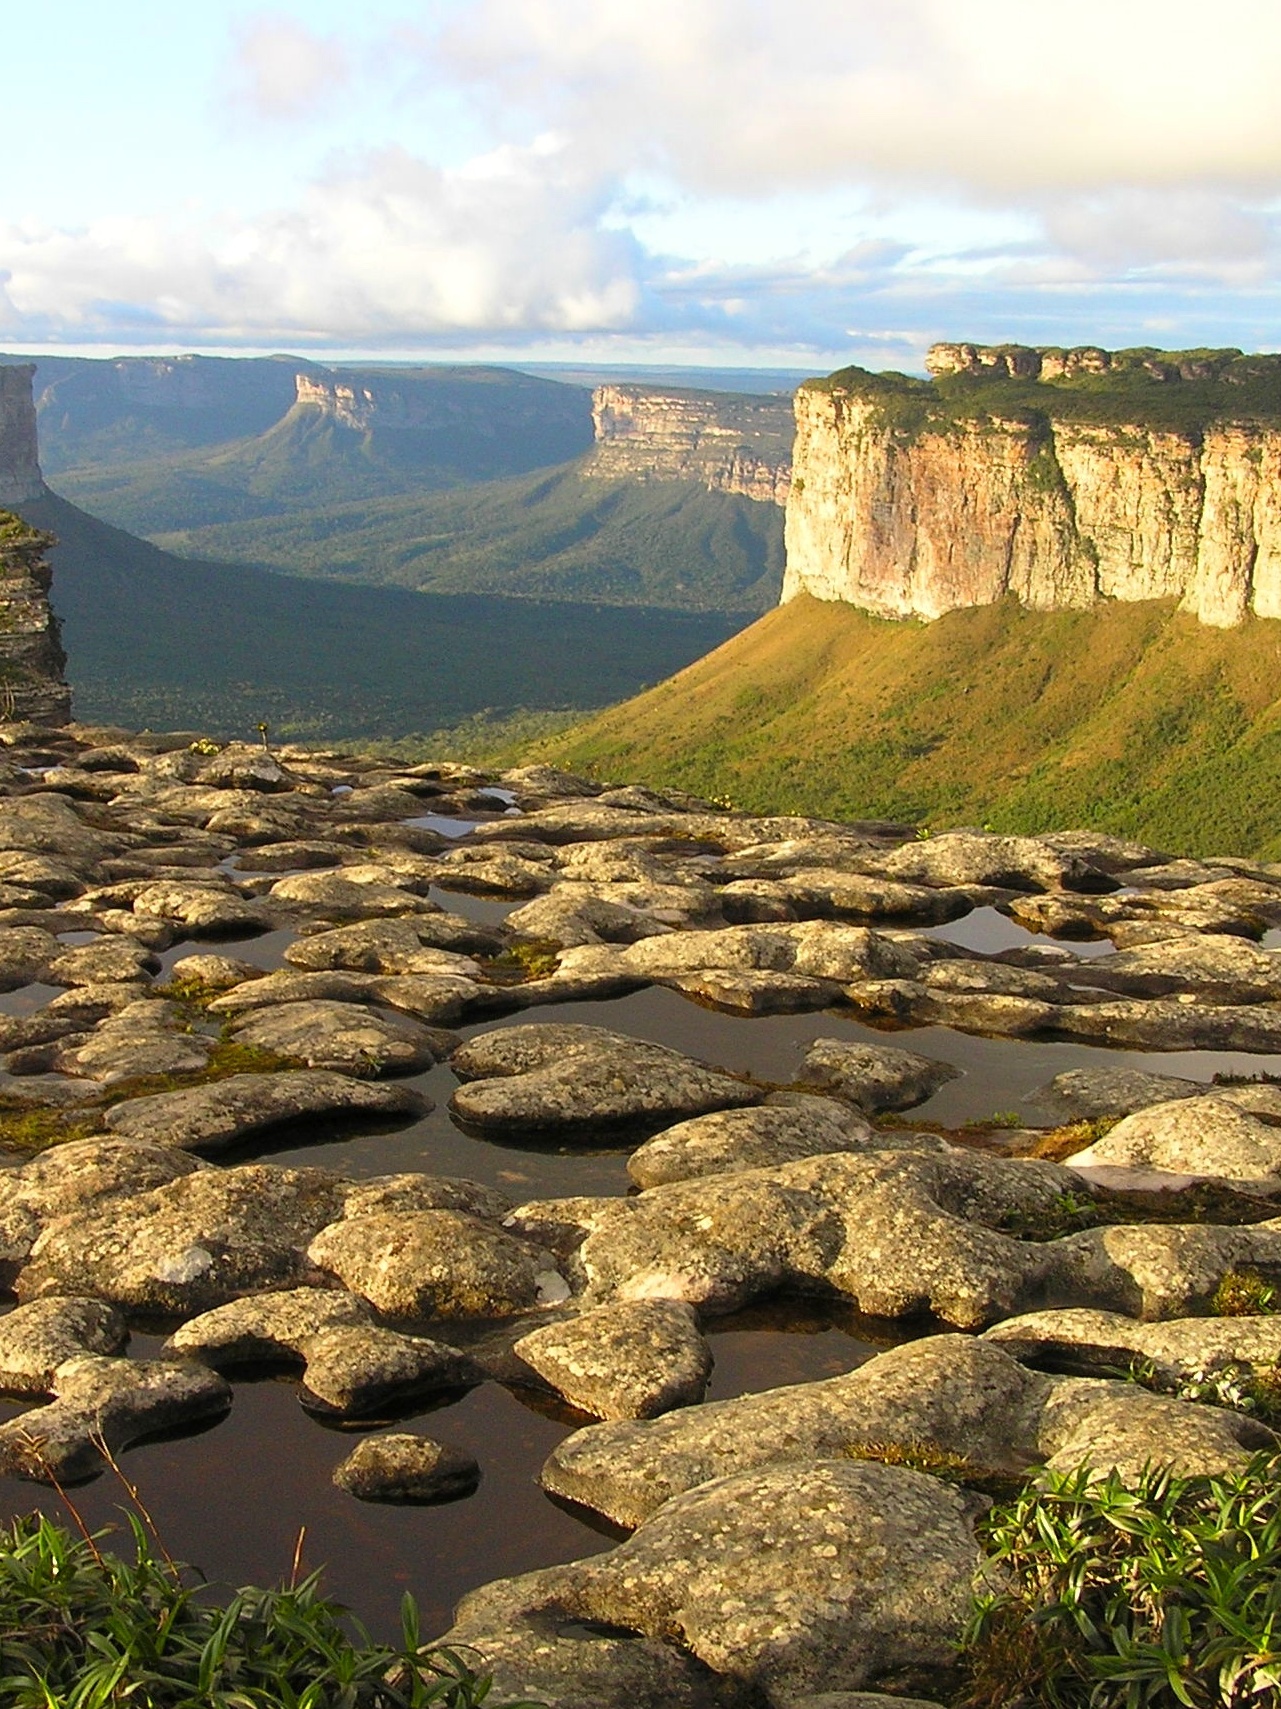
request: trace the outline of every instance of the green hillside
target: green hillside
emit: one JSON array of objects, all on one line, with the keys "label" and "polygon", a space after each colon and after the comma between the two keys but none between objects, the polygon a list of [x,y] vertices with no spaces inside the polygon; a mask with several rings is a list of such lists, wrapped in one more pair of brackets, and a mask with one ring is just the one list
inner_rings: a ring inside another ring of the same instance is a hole
[{"label": "green hillside", "polygon": [[[323,505],[434,491],[473,481],[487,481],[565,462],[586,451],[593,439],[588,390],[497,367],[335,368],[276,360],[243,363],[243,372],[178,371],[188,391],[175,390],[174,375],[164,372],[163,404],[142,408],[125,395],[108,395],[106,376],[75,374],[43,388],[38,406],[42,451],[61,491],[117,526],[148,537],[258,518],[284,517]],[[203,437],[179,450],[157,438],[171,420],[193,433],[244,420],[256,409],[255,430],[213,442]],[[340,411],[294,401],[294,371],[338,393]],[[142,377],[128,372],[123,379],[136,391]],[[76,408],[62,408],[69,391]]]},{"label": "green hillside", "polygon": [[474,597],[456,597],[298,581],[252,568],[184,561],[123,533],[53,496],[21,507],[25,520],[55,534],[53,602],[61,617],[77,716],[141,727],[206,729],[215,734],[244,734],[265,718],[276,732],[318,740],[349,737],[392,739],[452,726],[480,712],[597,707],[661,678],[724,641],[737,625],[725,616]]},{"label": "green hillside", "polygon": [[478,484],[452,492],[329,506],[299,516],[208,528],[187,527],[155,536],[164,548],[190,555],[259,564],[292,575],[326,577],[442,593],[472,593],[696,610],[764,611],[777,601],[783,566],[783,515],[779,507],[686,482],[607,480],[589,473],[582,462],[540,473]]},{"label": "green hillside", "polygon": [[779,608],[676,677],[540,747],[539,756],[596,774],[726,796],[739,806],[758,810],[919,820],[936,828],[964,823],[1022,832],[1081,825],[1131,835],[1183,852],[1251,852],[1281,860],[1281,622],[1253,619],[1236,630],[1209,629],[1164,601],[1052,613],[1029,611],[1013,600],[952,613],[932,623],[890,621],[805,596]]}]

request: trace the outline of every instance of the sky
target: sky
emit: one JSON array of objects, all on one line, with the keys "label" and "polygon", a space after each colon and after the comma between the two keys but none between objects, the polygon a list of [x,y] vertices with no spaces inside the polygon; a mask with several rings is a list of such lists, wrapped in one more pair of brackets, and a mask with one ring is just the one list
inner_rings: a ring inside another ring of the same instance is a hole
[{"label": "sky", "polygon": [[1281,343],[1281,5],[1259,0],[693,0],[313,0],[267,8],[240,0],[47,0],[38,8],[7,0],[0,220],[0,347],[15,351],[284,351],[387,358],[666,363],[827,369],[848,363],[916,369],[934,339],[1276,349]]}]

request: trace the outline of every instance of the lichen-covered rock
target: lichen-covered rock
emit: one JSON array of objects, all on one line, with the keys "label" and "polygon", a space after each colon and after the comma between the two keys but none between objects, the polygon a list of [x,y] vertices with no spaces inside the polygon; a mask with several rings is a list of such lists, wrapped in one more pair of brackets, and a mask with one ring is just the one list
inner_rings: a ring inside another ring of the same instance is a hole
[{"label": "lichen-covered rock", "polygon": [[18,1280],[17,1291],[23,1301],[51,1295],[91,1295],[143,1316],[192,1316],[243,1294],[291,1288],[320,1279],[305,1250],[317,1233],[340,1215],[345,1184],[338,1176],[319,1170],[247,1165],[234,1168],[201,1170],[133,1196],[115,1198],[106,1205],[47,1221]]},{"label": "lichen-covered rock", "polygon": [[50,960],[44,974],[49,983],[70,986],[84,986],[102,983],[140,981],[159,969],[160,963],[152,951],[143,944],[126,937],[115,937],[67,950]]},{"label": "lichen-covered rock", "polygon": [[675,1124],[641,1146],[628,1160],[628,1175],[644,1189],[670,1182],[775,1165],[840,1150],[858,1150],[876,1144],[870,1125],[855,1111],[828,1097],[802,1097],[794,1104],[767,1104],[751,1108],[715,1112]]},{"label": "lichen-covered rock", "polygon": [[947,1686],[983,1559],[972,1527],[982,1501],[918,1472],[881,1465],[829,1460],[756,1471],[713,1481],[668,1501],[633,1537],[610,1552],[549,1574],[556,1604],[579,1617],[659,1636],[679,1631],[684,1646],[714,1670],[778,1699],[821,1687],[858,1689],[884,1679],[924,1686]]},{"label": "lichen-covered rock", "polygon": [[361,1500],[394,1503],[436,1503],[471,1495],[480,1481],[480,1466],[469,1453],[429,1438],[405,1433],[390,1433],[366,1438],[334,1469],[333,1482]]},{"label": "lichen-covered rock", "polygon": [[1020,1359],[1041,1367],[1098,1375],[1125,1373],[1136,1362],[1146,1367],[1160,1384],[1170,1386],[1227,1369],[1272,1372],[1281,1360],[1281,1315],[1184,1318],[1153,1323],[1137,1321],[1117,1313],[1080,1308],[1034,1312],[1011,1318],[987,1331],[985,1337]]},{"label": "lichen-covered rock", "polygon": [[514,1352],[572,1405],[599,1418],[645,1418],[701,1400],[712,1368],[712,1356],[692,1308],[677,1301],[627,1301],[601,1307],[569,1320],[534,1330],[515,1343]]},{"label": "lichen-covered rock", "polygon": [[188,1319],[167,1339],[165,1351],[179,1357],[193,1358],[217,1370],[303,1357],[303,1349],[312,1338],[335,1326],[369,1325],[372,1320],[366,1304],[355,1295],[341,1290],[313,1286],[262,1293],[231,1301]]},{"label": "lichen-covered rock", "polygon": [[133,900],[133,911],[140,916],[152,916],[178,924],[189,937],[243,936],[267,930],[271,922],[261,906],[249,900],[229,885],[215,885],[166,880],[143,888]]},{"label": "lichen-covered rock", "polygon": [[0,1319],[0,1391],[10,1394],[37,1395],[52,1393],[55,1371],[67,1361],[84,1354],[113,1355],[121,1352],[129,1336],[123,1317],[108,1304],[89,1298],[52,1298],[21,1305]]},{"label": "lichen-covered rock", "polygon": [[[313,918],[335,921],[358,921],[437,911],[437,905],[391,882],[368,882],[341,872],[305,873],[280,879],[273,885],[269,894],[273,904],[284,904]],[[388,871],[386,878],[391,881],[396,876]]]},{"label": "lichen-covered rock", "polygon": [[1085,1068],[1065,1071],[1024,1100],[1020,1106],[1025,1119],[1049,1126],[1123,1116],[1175,1099],[1203,1095],[1206,1089],[1203,1083],[1126,1068]]},{"label": "lichen-covered rock", "polygon": [[452,1098],[450,1107],[463,1123],[487,1131],[570,1132],[704,1112],[761,1102],[764,1090],[674,1051],[598,1028],[568,1025],[528,1025],[486,1033],[472,1040],[451,1058],[451,1068],[467,1082]]},{"label": "lichen-covered rock", "polygon": [[221,1377],[202,1366],[166,1361],[136,1362],[132,1360],[85,1355],[66,1361],[54,1374],[55,1401],[0,1425],[0,1467],[7,1475],[64,1485],[84,1481],[104,1469],[103,1443],[114,1455],[138,1438],[222,1415],[231,1404],[231,1389]]},{"label": "lichen-covered rock", "polygon": [[377,1116],[417,1115],[430,1108],[430,1101],[410,1086],[378,1086],[327,1070],[298,1070],[236,1075],[211,1084],[129,1100],[114,1106],[105,1116],[106,1125],[117,1135],[142,1142],[161,1143],[178,1149],[217,1152],[304,1117],[336,1114]]},{"label": "lichen-covered rock", "polygon": [[882,867],[890,877],[910,883],[947,886],[983,885],[1022,890],[1109,890],[1114,883],[1081,855],[1033,837],[1019,837],[955,831],[908,844],[884,857]]},{"label": "lichen-covered rock", "polygon": [[549,1253],[474,1217],[456,1211],[428,1210],[407,1212],[386,1211],[331,1223],[312,1242],[309,1255],[313,1264],[335,1276],[389,1319],[405,1320],[463,1317],[503,1317],[567,1295],[567,1290]]},{"label": "lichen-covered rock", "polygon": [[1117,1175],[1149,1174],[1155,1177],[1226,1179],[1268,1193],[1281,1192],[1281,1124],[1263,1122],[1223,1097],[1209,1095],[1164,1102],[1127,1116],[1100,1139],[1067,1159],[1068,1166],[1104,1184]]},{"label": "lichen-covered rock", "polygon": [[1219,1226],[1204,1224],[1158,1224],[1105,1226],[1066,1236],[1046,1246],[1045,1299],[1050,1304],[1090,1306],[1147,1320],[1185,1317],[1207,1311],[1214,1292],[1227,1274],[1243,1270],[1255,1272],[1270,1280],[1281,1282],[1281,1218],[1246,1226]]},{"label": "lichen-covered rock", "polygon": [[886,936],[866,928],[813,920],[802,924],[744,925],[709,931],[676,933],[631,944],[621,954],[628,971],[656,980],[714,969],[783,973],[844,983],[871,978],[910,978],[916,971],[916,961]]},{"label": "lichen-covered rock", "polygon": [[367,1076],[416,1073],[436,1063],[439,1036],[409,1017],[360,1003],[314,1000],[290,1002],[258,1009],[233,1023],[238,1042],[306,1063],[307,1067]]},{"label": "lichen-covered rock", "polygon": [[905,1109],[924,1102],[943,1085],[957,1077],[960,1071],[951,1064],[894,1048],[834,1039],[818,1039],[807,1049],[798,1079],[847,1100],[868,1114]]}]

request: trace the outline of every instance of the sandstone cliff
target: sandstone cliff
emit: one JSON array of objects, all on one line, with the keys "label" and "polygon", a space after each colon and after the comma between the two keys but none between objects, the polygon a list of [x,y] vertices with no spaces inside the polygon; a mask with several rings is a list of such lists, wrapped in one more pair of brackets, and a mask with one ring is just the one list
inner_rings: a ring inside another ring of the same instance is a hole
[{"label": "sandstone cliff", "polygon": [[58,623],[49,605],[50,572],[44,553],[55,543],[52,536],[33,529],[6,507],[39,501],[49,497],[38,462],[36,413],[32,393],[33,364],[0,366],[0,723],[22,720],[64,725],[70,719],[70,695],[64,679],[65,663]]},{"label": "sandstone cliff", "polygon": [[709,490],[734,493],[783,506],[790,486],[793,425],[791,405],[787,398],[606,384],[592,394],[596,450],[586,470],[606,478],[697,481]]},{"label": "sandstone cliff", "polygon": [[32,381],[35,371],[35,364],[0,366],[0,507],[32,501],[44,495],[45,488],[38,460],[36,413],[32,393]]},{"label": "sandstone cliff", "polygon": [[798,390],[793,484],[787,509],[784,601],[803,591],[888,616],[930,618],[1014,594],[1030,607],[1048,610],[1171,597],[1206,623],[1232,627],[1248,614],[1281,618],[1281,358],[1242,358],[1238,352],[1052,351],[948,345],[929,353],[933,384],[851,370]]}]

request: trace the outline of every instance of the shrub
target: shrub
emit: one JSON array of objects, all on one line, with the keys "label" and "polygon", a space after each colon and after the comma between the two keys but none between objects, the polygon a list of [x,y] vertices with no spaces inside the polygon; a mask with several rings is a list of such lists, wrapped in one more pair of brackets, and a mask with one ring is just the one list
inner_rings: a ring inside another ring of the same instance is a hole
[{"label": "shrub", "polygon": [[966,1709],[1014,1709],[1015,1705],[1048,1705],[1055,1709],[1142,1709],[1179,1704],[1191,1709],[1277,1703],[1281,1683],[1281,1457],[1265,1452],[1237,1471],[1215,1478],[1185,1478],[1150,1469],[1129,1489],[1113,1474],[1102,1480],[1086,1471],[1043,1477],[1012,1501],[995,1507],[984,1525],[991,1556],[1006,1576],[1006,1587],[981,1598],[966,1635],[962,1657],[968,1677]]},{"label": "shrub", "polygon": [[0,1529],[0,1700],[10,1709],[282,1709],[472,1709],[486,1699],[491,1683],[452,1651],[419,1649],[416,1610],[407,1596],[402,1606],[403,1641],[396,1647],[379,1646],[335,1603],[322,1597],[315,1574],[288,1588],[239,1590],[223,1608],[186,1583],[187,1575],[151,1544],[140,1522],[130,1515],[135,1557],[129,1562],[99,1548],[102,1535],[77,1538],[40,1515]]}]

